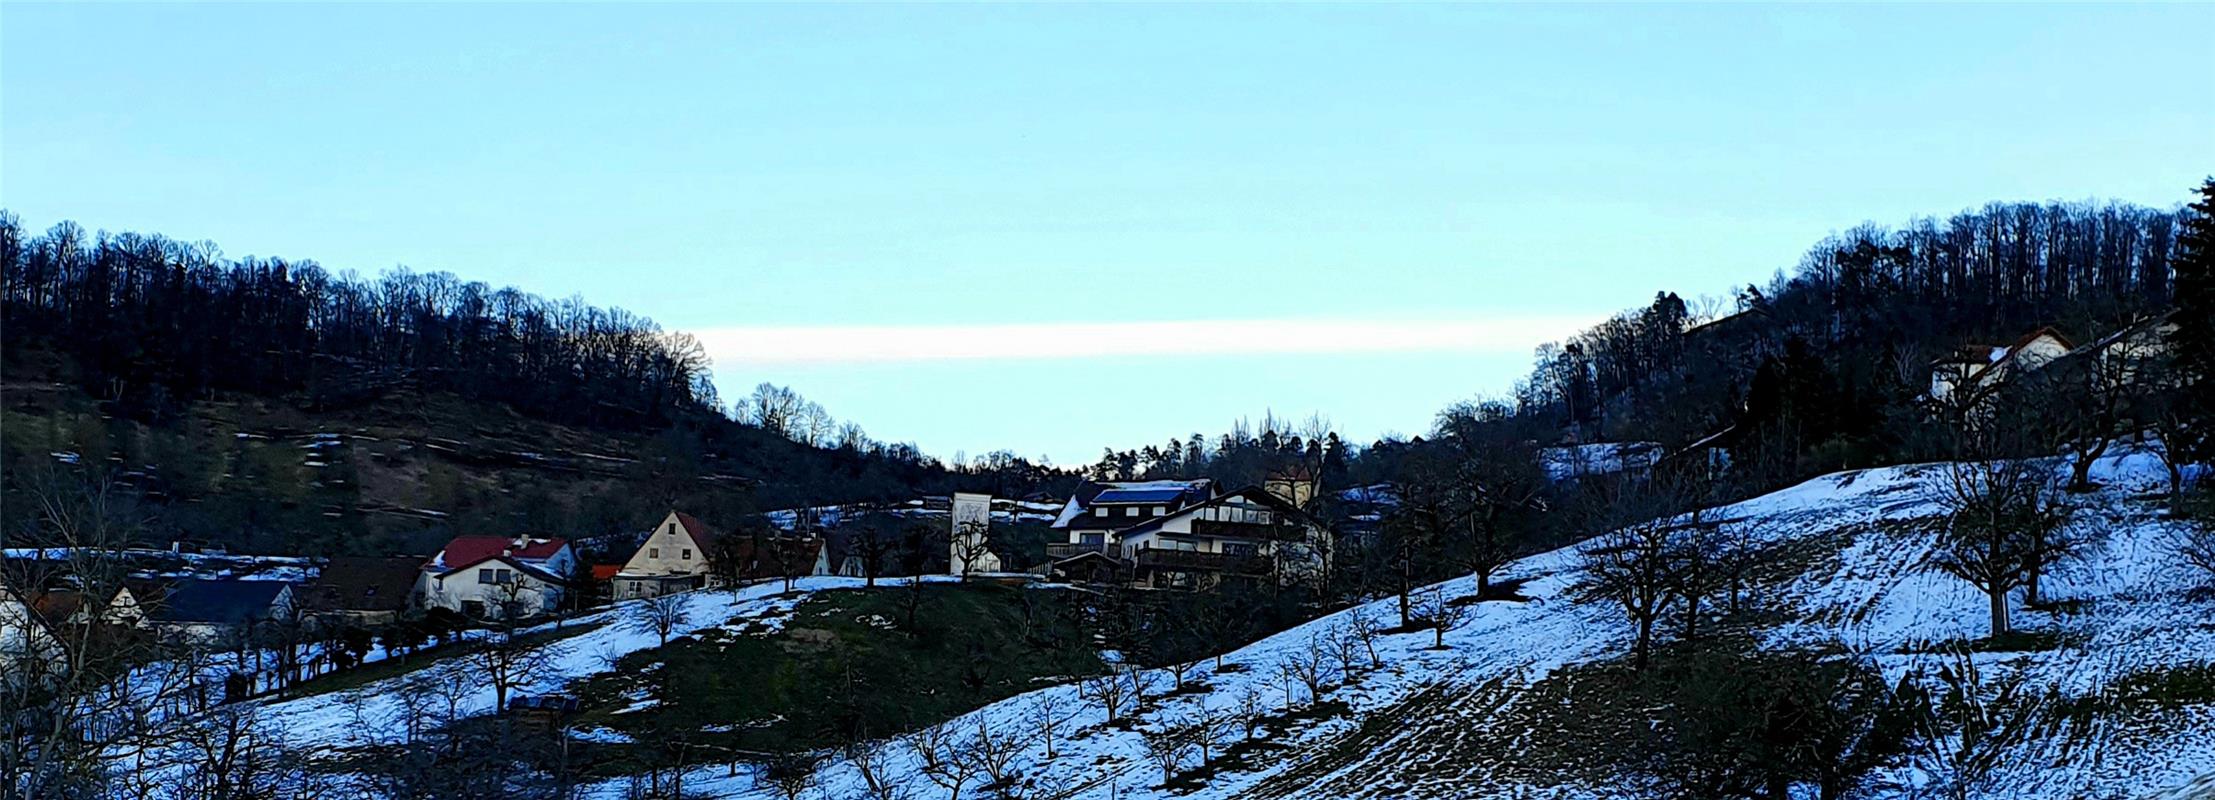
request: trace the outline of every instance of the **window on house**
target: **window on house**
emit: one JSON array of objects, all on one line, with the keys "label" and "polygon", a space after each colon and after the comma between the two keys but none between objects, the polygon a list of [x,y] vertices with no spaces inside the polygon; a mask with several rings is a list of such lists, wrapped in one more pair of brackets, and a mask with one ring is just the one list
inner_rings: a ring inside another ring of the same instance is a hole
[{"label": "window on house", "polygon": [[514,578],[513,574],[510,570],[502,569],[497,571],[496,579],[499,584],[507,584],[512,582]]},{"label": "window on house", "polygon": [[1105,507],[1094,508],[1095,516],[1098,517],[1107,517],[1109,514],[1109,509]]},{"label": "window on house", "polygon": [[688,549],[683,549],[681,552],[681,560],[690,560],[692,557],[692,550]]},{"label": "window on house", "polygon": [[480,569],[478,572],[478,583],[483,584],[490,584],[494,582],[494,571],[490,569]]},{"label": "window on house", "polygon": [[1165,508],[1160,506],[1152,507],[1151,515],[1157,517],[1165,515]]},{"label": "window on house", "polygon": [[649,548],[649,558],[656,559],[660,558],[659,552],[659,548]]},{"label": "window on house", "polygon": [[1131,506],[1126,508],[1125,516],[1130,517],[1135,517],[1139,515],[1139,508],[1135,506]]},{"label": "window on house", "polygon": [[1104,542],[1104,534],[1100,533],[1083,533],[1080,537],[1081,544],[1087,547],[1094,548],[1101,546]]},{"label": "window on house", "polygon": [[1248,558],[1254,556],[1255,546],[1247,543],[1224,543],[1221,549],[1225,555],[1235,558]]}]

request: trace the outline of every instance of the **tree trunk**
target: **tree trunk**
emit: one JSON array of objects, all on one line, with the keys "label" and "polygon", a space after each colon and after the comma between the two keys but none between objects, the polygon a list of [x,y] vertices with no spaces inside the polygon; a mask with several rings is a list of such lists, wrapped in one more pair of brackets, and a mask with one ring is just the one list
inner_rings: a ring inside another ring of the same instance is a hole
[{"label": "tree trunk", "polygon": [[2007,592],[2003,589],[1988,592],[1990,607],[1990,621],[1991,637],[1997,639],[2009,633],[2008,610],[2006,602]]},{"label": "tree trunk", "polygon": [[1634,645],[1634,666],[1636,670],[1642,671],[1648,666],[1652,639],[1652,619],[1649,617],[1638,620],[1637,633]]}]

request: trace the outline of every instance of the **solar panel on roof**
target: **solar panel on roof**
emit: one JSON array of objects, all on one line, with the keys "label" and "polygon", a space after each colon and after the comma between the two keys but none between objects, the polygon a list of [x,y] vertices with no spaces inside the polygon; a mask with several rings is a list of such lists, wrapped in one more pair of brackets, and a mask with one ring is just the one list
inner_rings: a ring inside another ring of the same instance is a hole
[{"label": "solar panel on roof", "polygon": [[1144,503],[1165,502],[1177,499],[1184,493],[1182,489],[1122,489],[1105,491],[1094,499],[1093,503]]}]

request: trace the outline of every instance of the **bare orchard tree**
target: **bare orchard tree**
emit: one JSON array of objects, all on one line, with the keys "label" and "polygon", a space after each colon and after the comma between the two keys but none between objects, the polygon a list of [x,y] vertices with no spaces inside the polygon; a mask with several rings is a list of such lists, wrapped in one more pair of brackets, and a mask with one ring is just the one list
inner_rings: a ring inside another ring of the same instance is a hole
[{"label": "bare orchard tree", "polygon": [[766,762],[757,766],[753,774],[757,787],[770,790],[786,800],[797,800],[816,786],[819,781],[819,759],[817,755],[807,752],[778,753]]},{"label": "bare orchard tree", "polygon": [[2169,546],[2181,563],[2200,577],[2205,588],[2215,592],[2215,525],[2203,520],[2185,520],[2178,523],[2169,533]]},{"label": "bare orchard tree", "polygon": [[2147,401],[2157,388],[2152,379],[2163,371],[2157,367],[2158,355],[2153,340],[2125,338],[2095,352],[2074,355],[2035,374],[2031,379],[2003,394],[2002,402],[2026,402],[2035,408],[2037,422],[2051,444],[2070,458],[2069,492],[2090,492],[2094,487],[2090,477],[2090,466],[2108,451],[2117,438],[2143,425],[2138,415],[2150,409]]},{"label": "bare orchard tree", "polygon": [[846,761],[854,770],[860,780],[864,800],[907,800],[911,795],[909,788],[895,773],[894,769],[885,762],[888,754],[884,747],[870,742],[849,742],[842,750]]},{"label": "bare orchard tree", "polygon": [[632,629],[656,634],[660,645],[666,647],[671,635],[691,622],[687,598],[682,594],[663,594],[635,602],[626,612],[626,622]]},{"label": "bare orchard tree", "polygon": [[1066,700],[1059,690],[1049,690],[1035,695],[1026,712],[1026,719],[1042,743],[1045,757],[1050,760],[1056,757],[1056,735],[1064,721]]},{"label": "bare orchard tree", "polygon": [[[122,589],[127,570],[120,551],[140,542],[155,520],[132,492],[108,480],[57,469],[19,477],[24,490],[0,527],[0,547],[30,549],[37,557],[0,561],[0,651],[8,666],[0,678],[0,792],[5,797],[89,797],[136,793],[116,779],[146,778],[135,767],[188,731],[187,717],[209,706],[209,689],[198,679],[210,656],[203,647],[163,643],[148,634],[110,623],[109,602]],[[26,604],[41,591],[75,597],[84,616],[48,624]]]},{"label": "bare orchard tree", "polygon": [[1131,689],[1130,697],[1134,706],[1142,705],[1158,683],[1156,673],[1133,664],[1126,664],[1119,667]]},{"label": "bare orchard tree", "polygon": [[1448,631],[1466,623],[1473,614],[1472,607],[1468,604],[1446,596],[1443,583],[1433,587],[1423,601],[1420,612],[1424,621],[1434,630],[1434,650],[1446,649],[1443,639]]},{"label": "bare orchard tree", "polygon": [[1932,568],[1972,584],[1988,595],[1991,636],[2000,637],[2010,633],[2008,597],[2013,590],[2033,584],[2044,563],[2056,554],[2050,544],[2066,513],[2052,500],[2046,472],[2035,463],[2024,459],[1998,458],[1993,460],[1956,462],[1948,466],[1941,491],[1951,511],[1929,563]]},{"label": "bare orchard tree", "polygon": [[977,521],[962,521],[952,536],[951,555],[953,559],[953,566],[959,573],[964,581],[970,580],[972,574],[993,555],[990,545],[989,524]]},{"label": "bare orchard tree", "polygon": [[1004,725],[996,729],[991,723],[990,715],[980,714],[976,716],[975,732],[969,746],[978,770],[986,782],[982,788],[987,790],[1012,788],[1018,779],[1021,764],[1020,757],[1028,744],[1018,731],[1006,729]]},{"label": "bare orchard tree", "polygon": [[1331,681],[1328,641],[1320,632],[1310,634],[1302,643],[1300,647],[1287,654],[1285,663],[1289,668],[1291,676],[1307,689],[1311,702],[1320,700],[1321,693]]},{"label": "bare orchard tree", "polygon": [[929,780],[949,792],[949,800],[959,800],[963,788],[976,778],[979,772],[976,755],[971,751],[971,741],[957,732],[950,724],[940,723],[918,729],[909,735],[907,742],[918,758],[920,772]]},{"label": "bare orchard tree", "polygon": [[1181,768],[1192,745],[1190,724],[1179,720],[1170,720],[1156,728],[1141,730],[1146,754],[1161,769],[1163,786],[1169,784]]},{"label": "bare orchard tree", "polygon": [[496,712],[506,711],[510,693],[553,667],[560,647],[559,643],[539,644],[526,634],[525,609],[536,600],[535,595],[520,579],[497,585],[491,606],[501,611],[484,621],[488,631],[477,642],[478,646],[460,658],[460,662],[476,677],[495,691]]},{"label": "bare orchard tree", "polygon": [[1132,702],[1128,683],[1119,674],[1111,673],[1086,679],[1078,684],[1078,695],[1081,699],[1099,704],[1102,708],[1108,723],[1116,722],[1127,705]]},{"label": "bare orchard tree", "polygon": [[1675,603],[1676,566],[1672,551],[1679,522],[1673,515],[1678,504],[1674,489],[1661,481],[1622,477],[1597,483],[1582,510],[1592,526],[1603,531],[1579,547],[1580,577],[1575,589],[1583,599],[1609,602],[1621,610],[1634,628],[1633,665],[1642,671],[1650,662],[1657,622]]},{"label": "bare orchard tree", "polygon": [[1361,645],[1368,657],[1370,669],[1382,669],[1383,662],[1376,648],[1376,644],[1383,635],[1383,626],[1377,615],[1366,606],[1357,606],[1346,614],[1347,634]]}]

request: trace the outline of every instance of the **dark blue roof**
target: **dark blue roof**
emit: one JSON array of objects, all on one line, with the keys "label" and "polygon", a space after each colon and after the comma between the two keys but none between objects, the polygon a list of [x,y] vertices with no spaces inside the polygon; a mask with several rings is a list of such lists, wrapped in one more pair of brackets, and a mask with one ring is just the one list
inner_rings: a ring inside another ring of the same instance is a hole
[{"label": "dark blue roof", "polygon": [[159,618],[168,622],[237,624],[268,615],[271,606],[290,584],[279,581],[198,580],[180,583],[161,603]]},{"label": "dark blue roof", "polygon": [[1160,489],[1112,489],[1102,492],[1093,499],[1093,504],[1134,503],[1162,503],[1175,500],[1184,495],[1186,490],[1171,488]]}]

